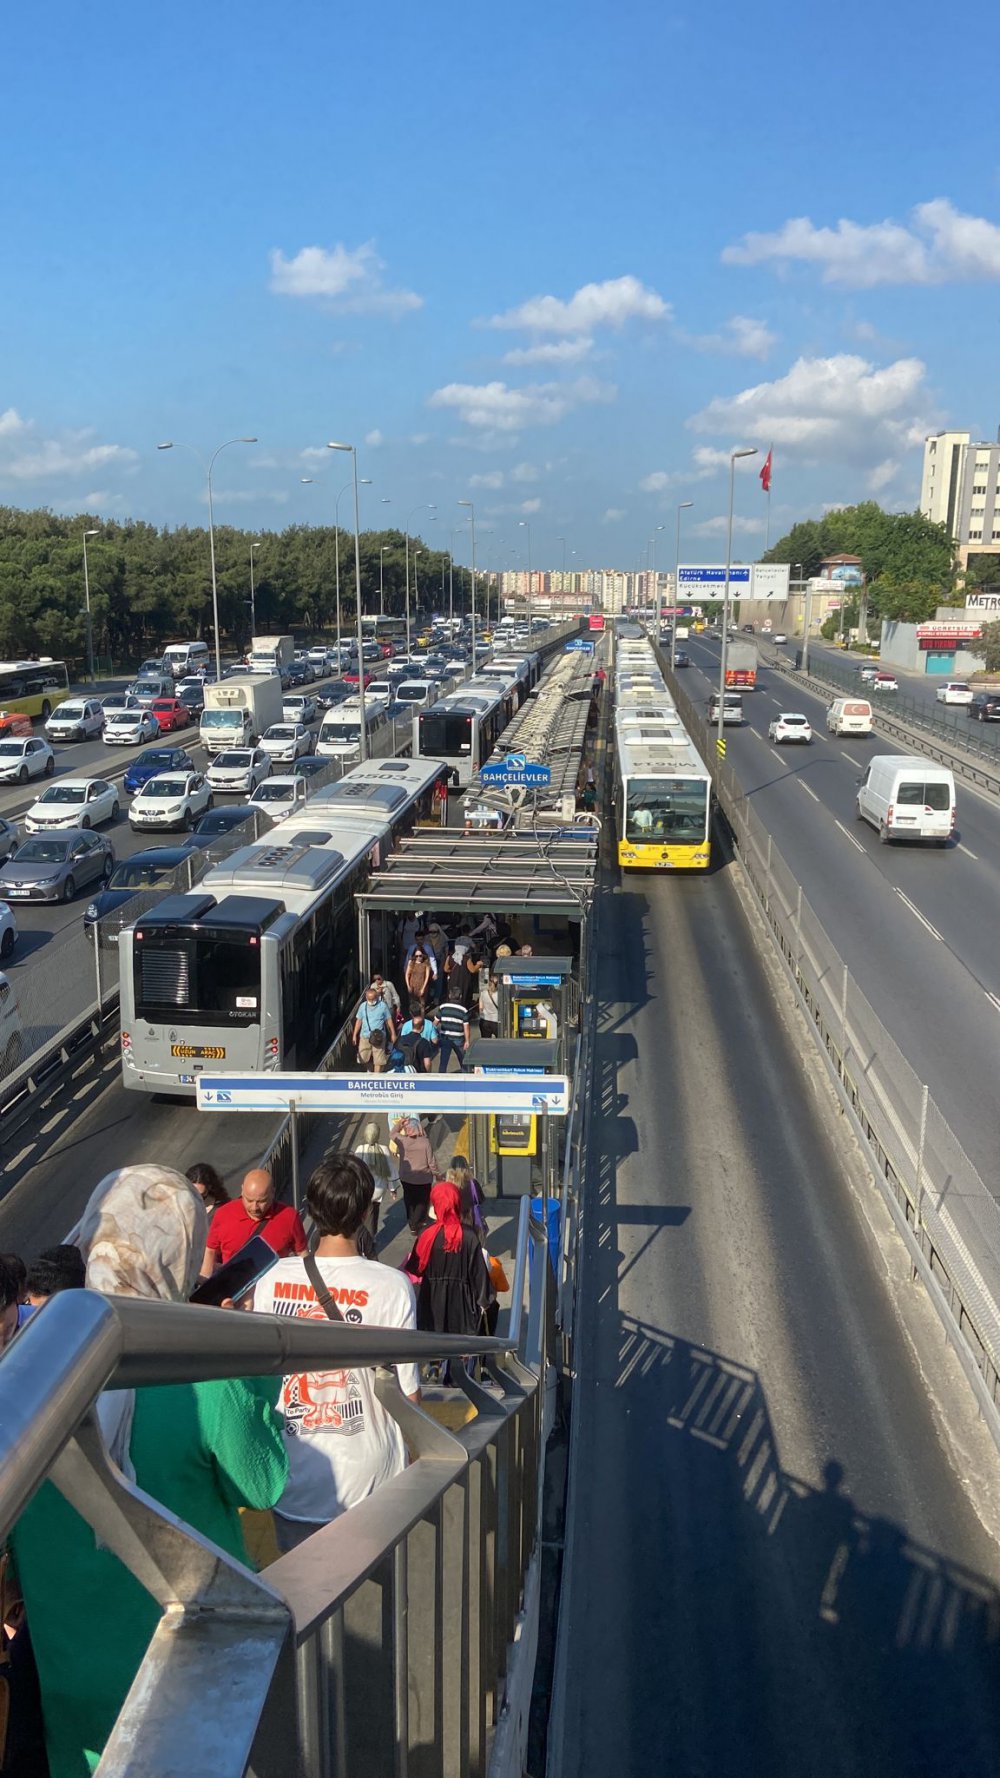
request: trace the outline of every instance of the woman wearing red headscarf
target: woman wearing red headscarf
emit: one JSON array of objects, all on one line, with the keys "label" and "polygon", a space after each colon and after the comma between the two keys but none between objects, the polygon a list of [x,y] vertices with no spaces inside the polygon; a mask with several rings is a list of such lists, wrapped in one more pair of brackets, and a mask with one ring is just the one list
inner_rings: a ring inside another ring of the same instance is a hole
[{"label": "woman wearing red headscarf", "polygon": [[494,1295],[483,1250],[476,1231],[461,1221],[459,1191],[455,1185],[447,1181],[434,1184],[429,1197],[434,1220],[420,1233],[402,1269],[412,1278],[417,1290],[417,1325],[419,1330],[459,1335],[473,1335],[485,1331],[484,1314]]}]

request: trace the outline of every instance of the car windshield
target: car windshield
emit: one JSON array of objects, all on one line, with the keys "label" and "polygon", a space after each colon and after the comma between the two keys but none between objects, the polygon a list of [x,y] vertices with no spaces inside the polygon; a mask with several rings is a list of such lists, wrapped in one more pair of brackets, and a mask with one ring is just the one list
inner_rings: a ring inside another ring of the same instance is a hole
[{"label": "car windshield", "polygon": [[5,757],[11,758],[22,757],[26,749],[24,742],[7,740],[0,742],[0,758]]},{"label": "car windshield", "polygon": [[112,711],[108,713],[107,722],[112,725],[119,726],[133,726],[140,720],[141,712],[135,709],[134,711]]},{"label": "car windshield", "polygon": [[145,785],[141,793],[144,800],[151,799],[159,799],[176,800],[185,794],[186,783],[183,778],[169,777],[156,777]]},{"label": "car windshield", "polygon": [[160,883],[174,868],[174,864],[144,864],[131,860],[118,865],[108,881],[107,888],[114,889],[152,887]]},{"label": "car windshield", "polygon": [[295,792],[293,787],[275,780],[266,781],[257,788],[253,800],[259,802],[293,800]]},{"label": "car windshield", "polygon": [[138,767],[146,768],[161,769],[169,766],[173,763],[171,755],[167,752],[147,751],[140,755],[136,763]]},{"label": "car windshield", "polygon": [[78,704],[64,703],[58,707],[54,713],[54,720],[68,719],[77,721],[84,713],[84,705]]},{"label": "car windshield", "polygon": [[28,840],[16,851],[14,858],[17,863],[38,862],[57,864],[64,862],[69,854],[70,844],[68,840],[35,838]]},{"label": "car windshield", "polygon": [[55,803],[82,804],[86,799],[87,789],[85,785],[66,784],[61,786],[53,786],[44,791],[39,801],[43,803]]},{"label": "car windshield", "polygon": [[294,739],[296,731],[294,725],[288,724],[271,725],[266,734],[266,738],[277,740]]},{"label": "car windshield", "polygon": [[357,742],[360,737],[360,724],[347,724],[324,725],[322,737],[328,743],[340,744]]},{"label": "car windshield", "polygon": [[218,755],[215,764],[220,767],[228,769],[245,769],[251,765],[251,753],[244,751],[226,751]]},{"label": "car windshield", "polygon": [[221,809],[202,816],[196,824],[196,832],[202,834],[225,833],[249,818],[245,812],[236,813],[230,809]]}]

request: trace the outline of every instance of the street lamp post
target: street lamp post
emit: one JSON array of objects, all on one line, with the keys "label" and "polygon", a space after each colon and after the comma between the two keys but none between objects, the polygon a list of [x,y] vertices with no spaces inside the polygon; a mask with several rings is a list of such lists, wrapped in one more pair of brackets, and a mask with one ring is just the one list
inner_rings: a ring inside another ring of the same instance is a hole
[{"label": "street lamp post", "polygon": [[531,529],[530,522],[526,520],[521,520],[518,525],[527,530],[527,622],[529,634],[529,642],[532,624],[532,580],[531,557]]},{"label": "street lamp post", "polygon": [[379,608],[380,616],[384,616],[384,555],[388,546],[384,545],[380,547],[380,558],[379,597],[380,603]]},{"label": "street lamp post", "polygon": [[429,517],[434,517],[436,503],[422,503],[413,508],[406,518],[405,543],[405,556],[406,560],[405,577],[406,654],[409,658],[411,646],[410,594],[410,575],[409,522],[413,515],[419,511],[427,510]]},{"label": "street lamp post", "polygon": [[260,541],[251,543],[249,556],[250,578],[251,637],[256,633],[255,608],[254,556],[255,551],[261,547]]},{"label": "street lamp post", "polygon": [[92,528],[82,532],[85,593],[85,613],[86,647],[88,667],[88,675],[92,688],[95,680],[92,620],[90,598],[87,544],[88,539],[99,535],[99,528]]},{"label": "street lamp post", "polygon": [[[757,455],[756,447],[748,447],[730,452],[730,476],[726,565],[724,589],[722,636],[717,723],[717,742],[721,742],[723,737],[723,719],[725,684],[728,649],[731,567],[735,469],[735,464],[738,459]],[[676,620],[674,630],[676,634]]]},{"label": "street lamp post", "polygon": [[[651,603],[655,618],[659,620],[660,605],[658,572],[656,566],[656,538],[658,533],[663,531],[665,527],[661,524],[656,527],[653,535],[649,541],[649,546],[651,569],[653,580],[653,598],[651,602],[647,596],[647,608]],[[657,620],[656,635],[656,642],[659,643],[659,623]]]},{"label": "street lamp post", "polygon": [[[222,451],[236,444],[254,444],[258,441],[256,435],[245,435],[225,442],[216,449],[207,465],[207,484],[214,635],[217,679],[222,679],[221,654],[214,533],[214,518],[212,476],[216,459]],[[158,450],[164,451],[174,448],[174,441],[166,441],[157,446]],[[192,446],[186,446],[200,463],[202,459]]]},{"label": "street lamp post", "polygon": [[476,644],[477,640],[476,623],[475,578],[476,543],[474,502],[470,500],[459,500],[458,504],[470,511],[471,538],[471,628],[472,650],[472,667],[474,673],[476,665]]},{"label": "street lamp post", "polygon": [[[676,511],[676,544],[675,549],[674,604],[675,615],[671,627],[671,670],[676,672],[676,644],[677,610],[679,606],[679,576],[680,554],[681,512],[693,507],[693,501],[686,501],[678,504]],[[658,617],[657,634],[659,639],[661,616],[661,606],[658,598]]]},{"label": "street lamp post", "polygon": [[[354,486],[352,481],[339,491],[335,501],[335,589],[336,611],[336,638],[338,662],[337,676],[342,678],[343,670],[341,652],[341,613],[340,590],[339,545],[339,499]],[[361,485],[371,485],[371,478],[361,478]],[[328,448],[350,448],[354,447],[328,446]]]},{"label": "street lamp post", "polygon": [[[352,456],[355,521],[356,616],[359,706],[359,759],[363,763],[368,757],[366,726],[363,644],[360,545],[359,483],[357,471],[357,448],[347,443],[329,442],[328,449],[344,452],[350,452]],[[339,640],[339,574],[338,570],[338,644]]]}]

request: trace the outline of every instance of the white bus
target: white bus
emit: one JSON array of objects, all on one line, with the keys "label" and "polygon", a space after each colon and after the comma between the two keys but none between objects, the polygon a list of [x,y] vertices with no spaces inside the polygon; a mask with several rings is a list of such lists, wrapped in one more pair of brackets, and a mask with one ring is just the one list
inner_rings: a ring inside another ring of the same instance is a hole
[{"label": "white bus", "polygon": [[489,757],[510,716],[510,694],[501,687],[471,681],[426,710],[420,711],[415,720],[414,752],[421,758],[443,761],[450,770],[452,784],[468,785]]},{"label": "white bus", "polygon": [[186,642],[168,644],[164,650],[163,660],[176,680],[189,675],[195,675],[208,668],[210,660],[209,648],[206,642],[202,641]]}]

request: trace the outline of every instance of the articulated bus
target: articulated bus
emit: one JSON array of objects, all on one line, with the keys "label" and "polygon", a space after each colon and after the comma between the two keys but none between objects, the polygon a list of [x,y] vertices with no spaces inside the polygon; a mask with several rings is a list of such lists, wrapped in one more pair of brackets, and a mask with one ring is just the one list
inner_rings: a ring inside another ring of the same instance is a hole
[{"label": "articulated bus", "polygon": [[[424,817],[444,769],[442,762],[369,761],[274,827],[266,837],[239,850],[210,870],[192,892],[167,897],[120,934],[120,987],[123,1084],[127,1089],[194,1097],[198,1073],[314,1069],[350,1013],[360,993],[356,897],[395,839]],[[355,803],[342,794],[355,782],[366,794]],[[402,768],[391,783],[390,767]]]},{"label": "articulated bus", "polygon": [[624,869],[682,870],[707,868],[710,858],[711,781],[707,770],[679,717],[649,644],[629,639],[619,643],[616,676],[614,775],[619,865]]}]

